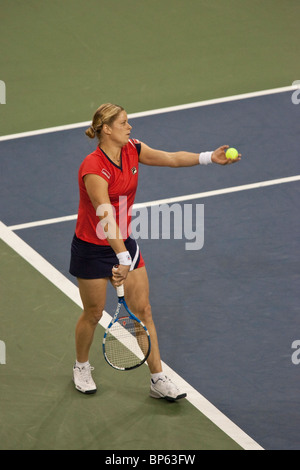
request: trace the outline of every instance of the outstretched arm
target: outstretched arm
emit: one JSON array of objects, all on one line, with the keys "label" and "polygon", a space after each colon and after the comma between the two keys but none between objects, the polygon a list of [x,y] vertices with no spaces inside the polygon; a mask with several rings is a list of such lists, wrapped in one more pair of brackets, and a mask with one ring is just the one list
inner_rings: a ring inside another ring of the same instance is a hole
[{"label": "outstretched arm", "polygon": [[[141,142],[141,150],[139,158],[140,163],[152,166],[162,166],[175,168],[184,167],[189,167],[194,166],[199,164],[199,154],[184,151],[174,152],[169,152],[158,150],[153,149]],[[241,155],[235,160],[231,160],[226,158],[225,152],[229,146],[228,145],[224,145],[215,150],[212,154],[211,160],[215,163],[223,165],[232,163],[240,160]]]}]

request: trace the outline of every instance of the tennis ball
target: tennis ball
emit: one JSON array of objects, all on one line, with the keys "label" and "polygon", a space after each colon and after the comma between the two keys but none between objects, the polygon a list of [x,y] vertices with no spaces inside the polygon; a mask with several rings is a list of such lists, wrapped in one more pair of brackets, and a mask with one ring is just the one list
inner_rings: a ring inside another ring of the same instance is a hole
[{"label": "tennis ball", "polygon": [[234,148],[230,148],[228,149],[227,149],[226,153],[226,157],[229,159],[234,160],[238,158],[238,151]]}]

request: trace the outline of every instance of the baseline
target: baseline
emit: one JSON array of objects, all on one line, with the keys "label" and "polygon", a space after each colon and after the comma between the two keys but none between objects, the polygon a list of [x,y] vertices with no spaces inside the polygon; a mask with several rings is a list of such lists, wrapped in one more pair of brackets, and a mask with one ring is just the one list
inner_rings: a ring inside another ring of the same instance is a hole
[{"label": "baseline", "polygon": [[[199,199],[226,194],[242,191],[261,188],[279,184],[294,182],[300,180],[300,175],[296,175],[294,176],[288,177],[243,185],[232,187],[209,191],[187,195],[147,202],[134,204],[132,209],[138,209],[147,207],[151,207],[163,204],[167,204],[192,200]],[[48,219],[20,224],[9,226],[8,228],[13,231],[51,224],[70,221],[77,219],[77,213],[72,215]]]},{"label": "baseline", "polygon": [[[128,114],[128,118],[132,119],[165,113],[178,111],[227,102],[252,98],[273,94],[281,93],[289,91],[294,91],[299,89],[299,85],[295,85],[289,86],[253,92],[207,100],[185,104],[151,110]],[[4,136],[0,136],[0,141],[4,141],[33,136],[54,132],[70,130],[91,125],[91,120],[82,122],[52,127],[8,135]]]}]

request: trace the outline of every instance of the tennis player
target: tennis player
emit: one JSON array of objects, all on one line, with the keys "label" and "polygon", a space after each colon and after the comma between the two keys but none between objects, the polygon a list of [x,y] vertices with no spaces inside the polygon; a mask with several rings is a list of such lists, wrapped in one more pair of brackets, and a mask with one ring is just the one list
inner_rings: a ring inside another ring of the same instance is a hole
[{"label": "tennis player", "polygon": [[[77,223],[71,249],[70,273],[78,278],[78,284],[83,305],[83,311],[78,321],[75,334],[76,346],[76,362],[73,369],[73,378],[76,389],[85,394],[95,393],[97,389],[91,373],[93,369],[89,362],[89,353],[93,340],[94,333],[105,307],[107,286],[110,280],[115,287],[124,283],[126,301],[132,312],[141,319],[148,329],[151,339],[151,352],[147,361],[151,375],[150,384],[150,396],[156,398],[165,398],[173,401],[186,397],[186,393],[182,391],[163,373],[157,336],[149,301],[149,284],[144,260],[137,244],[129,232],[131,216],[129,210],[133,205],[138,183],[139,164],[180,168],[212,163],[224,165],[230,162],[224,154],[228,146],[223,146],[212,152],[204,152],[199,154],[182,151],[172,153],[152,149],[144,143],[130,138],[131,129],[126,112],[121,106],[108,103],[100,106],[94,114],[92,124],[86,131],[86,135],[91,138],[97,138],[98,144],[96,150],[86,157],[81,164],[78,177],[80,197]],[[115,264],[120,267],[114,269]]]}]

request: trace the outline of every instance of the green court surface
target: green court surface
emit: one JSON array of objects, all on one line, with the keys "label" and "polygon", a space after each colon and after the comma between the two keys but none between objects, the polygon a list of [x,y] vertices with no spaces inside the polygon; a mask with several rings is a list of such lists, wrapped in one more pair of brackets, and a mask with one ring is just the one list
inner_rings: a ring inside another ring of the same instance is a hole
[{"label": "green court surface", "polygon": [[3,135],[90,120],[95,110],[101,103],[111,101],[122,105],[130,113],[290,85],[300,77],[299,52],[296,45],[299,41],[300,2],[292,0],[115,0],[108,2],[96,0],[53,0],[49,1],[31,0],[1,0],[0,57],[0,79],[6,83],[6,105],[0,107],[0,135]]},{"label": "green court surface", "polygon": [[0,286],[1,291],[0,334],[6,345],[6,364],[0,365],[0,408],[1,412],[0,433],[0,450],[33,450],[91,450],[95,449],[108,450],[203,450],[216,449],[239,450],[239,446],[186,400],[176,403],[149,398],[149,377],[147,365],[130,372],[116,372],[106,364],[102,356],[101,342],[104,330],[99,324],[91,356],[91,363],[95,366],[94,376],[99,388],[95,395],[86,396],[75,390],[71,378],[74,359],[74,327],[81,309],[1,240],[0,245]]}]

